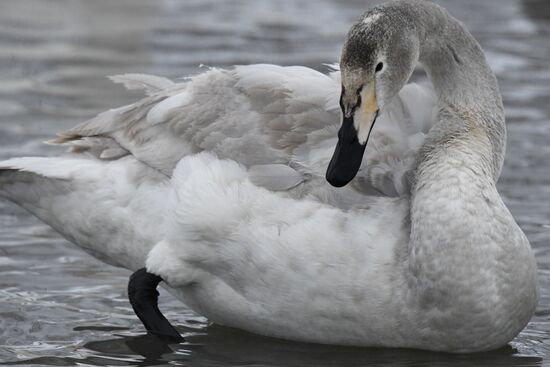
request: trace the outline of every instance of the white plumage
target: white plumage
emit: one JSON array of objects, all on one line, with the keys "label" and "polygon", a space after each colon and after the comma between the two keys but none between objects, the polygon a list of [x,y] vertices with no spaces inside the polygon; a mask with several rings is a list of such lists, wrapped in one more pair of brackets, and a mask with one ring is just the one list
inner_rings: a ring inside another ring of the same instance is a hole
[{"label": "white plumage", "polygon": [[[294,182],[301,175],[305,183],[324,177],[325,172],[336,142],[336,133],[340,123],[339,99],[339,74],[336,70],[329,76],[304,67],[284,67],[273,65],[238,66],[233,70],[212,69],[195,77],[189,82],[173,84],[163,78],[140,74],[128,74],[110,78],[131,88],[142,87],[150,96],[132,105],[110,110],[62,134],[52,142],[72,145],[74,150],[81,151],[88,150],[103,159],[118,158],[125,150],[141,161],[169,176],[182,156],[202,151],[210,151],[222,158],[232,159],[252,169],[252,173],[269,175],[268,168],[277,169],[279,163],[292,168],[297,172],[286,171]],[[412,84],[406,86],[381,117],[373,132],[373,143],[369,144],[356,187],[360,191],[377,192],[396,197],[407,192],[406,175],[414,166],[416,154],[431,126],[435,98],[429,89]],[[274,176],[279,176],[282,172],[280,168]]]},{"label": "white plumage", "polygon": [[[0,185],[2,194],[31,211],[71,241],[106,262],[135,270],[146,263],[149,270],[161,275],[192,308],[216,321],[266,334],[284,337],[302,323],[303,334],[294,337],[309,341],[306,314],[328,320],[317,326],[322,329],[337,323],[340,333],[313,341],[358,344],[360,336],[348,331],[360,309],[371,309],[363,325],[380,323],[389,294],[389,274],[379,268],[390,262],[407,208],[407,200],[365,196],[369,192],[397,195],[406,192],[405,173],[412,168],[434,102],[431,92],[417,85],[406,86],[386,115],[381,115],[356,184],[349,188],[337,189],[327,185],[323,175],[333,150],[339,121],[337,71],[331,77],[307,68],[254,65],[228,70],[212,69],[184,83],[170,84],[145,75],[124,76],[126,86],[143,86],[150,96],[132,105],[109,111],[61,135],[55,142],[69,145],[74,152],[63,158],[17,158],[1,163]],[[423,113],[409,109],[413,105],[427,110]],[[370,343],[381,344],[379,332]],[[264,321],[246,321],[247,314]],[[269,296],[273,305],[261,305]],[[335,297],[339,304],[329,304]]]},{"label": "white plumage", "polygon": [[[250,183],[279,193],[270,193],[274,198],[289,197],[344,209],[371,205],[376,199],[364,195],[371,193],[394,195],[407,193],[406,172],[413,168],[415,155],[429,128],[433,97],[430,91],[417,85],[407,85],[377,125],[362,170],[352,188],[335,189],[325,183],[324,172],[334,148],[340,116],[337,109],[338,71],[328,76],[307,68],[269,65],[238,66],[234,71],[212,69],[184,83],[169,83],[163,78],[139,74],[111,77],[131,88],[140,87],[150,95],[137,103],[105,112],[93,119],[59,136],[53,143],[69,145],[72,153],[65,157],[53,158],[18,158],[2,162],[2,191],[4,195],[29,209],[70,239],[97,255],[120,246],[129,250],[122,259],[107,255],[111,262],[131,268],[143,262],[145,252],[132,250],[139,247],[150,248],[164,236],[159,226],[157,236],[131,237],[120,236],[120,245],[112,238],[101,240],[95,237],[105,231],[105,222],[110,222],[111,233],[140,230],[135,221],[139,218],[161,224],[173,201],[156,197],[149,192],[164,192],[161,197],[174,189],[182,190],[175,177],[184,178],[198,174],[182,167],[176,172],[176,164],[184,157],[187,164],[206,165],[198,171],[218,171],[223,176],[225,165],[230,172],[238,171],[240,179],[253,189]],[[204,202],[196,201],[207,209],[221,203],[206,196]],[[216,184],[208,179],[192,181],[200,187]],[[214,213],[223,214],[233,221],[239,221],[239,217],[214,209]],[[224,161],[212,168],[214,156]],[[68,231],[83,231],[82,235],[67,235]],[[238,166],[223,159],[238,162]],[[97,224],[92,218],[102,219]],[[23,186],[22,181],[33,187]]]},{"label": "white plumage", "polygon": [[[414,84],[405,86],[389,101],[393,75],[405,80],[415,65],[400,65],[402,74],[381,74],[379,86],[383,109],[373,129],[357,177],[346,187],[337,189],[327,185],[324,175],[335,147],[341,118],[338,105],[341,87],[339,71],[326,75],[308,68],[267,65],[238,66],[231,70],[211,69],[180,84],[155,76],[129,74],[112,78],[128,87],[144,89],[148,96],[134,104],[110,110],[62,134],[52,143],[68,145],[73,152],[62,158],[17,158],[0,163],[0,194],[31,211],[71,241],[106,262],[134,270],[146,266],[148,271],[162,276],[172,292],[195,311],[218,323],[266,335],[311,342],[369,346],[408,347],[457,352],[470,352],[498,348],[513,338],[527,323],[535,308],[538,293],[535,262],[528,241],[500,199],[494,183],[502,166],[505,133],[500,94],[479,46],[461,25],[430,1],[395,1],[372,11],[377,15],[351,29],[351,38],[376,30],[386,16],[398,23],[404,13],[419,18],[416,30],[432,29],[442,21],[446,33],[436,36],[451,43],[419,45],[417,38],[412,55],[424,64],[437,92]],[[358,83],[359,77],[348,70],[348,86]],[[461,61],[468,60],[473,67],[467,70]],[[411,24],[406,16],[403,30]]]}]

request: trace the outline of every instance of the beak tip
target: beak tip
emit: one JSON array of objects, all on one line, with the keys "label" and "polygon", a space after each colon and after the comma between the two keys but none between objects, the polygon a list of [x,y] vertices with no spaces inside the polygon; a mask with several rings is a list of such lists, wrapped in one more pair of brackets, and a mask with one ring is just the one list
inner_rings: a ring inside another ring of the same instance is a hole
[{"label": "beak tip", "polygon": [[330,171],[327,171],[326,176],[327,177],[325,177],[327,181],[331,186],[339,188],[344,186],[348,184],[353,178],[343,177]]},{"label": "beak tip", "polygon": [[331,186],[338,188],[340,188],[346,185],[348,183],[344,181],[343,181],[327,179],[327,180]]}]

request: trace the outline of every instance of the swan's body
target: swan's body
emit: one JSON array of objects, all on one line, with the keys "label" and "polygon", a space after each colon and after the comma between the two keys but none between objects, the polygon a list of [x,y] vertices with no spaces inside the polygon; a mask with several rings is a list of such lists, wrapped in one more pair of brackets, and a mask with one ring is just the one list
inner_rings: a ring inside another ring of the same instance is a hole
[{"label": "swan's body", "polygon": [[[412,57],[424,65],[436,91],[409,85],[390,100],[391,89],[381,78],[377,92],[382,113],[371,135],[360,171],[350,186],[340,189],[330,187],[323,178],[336,142],[338,122],[339,73],[329,77],[306,68],[265,65],[241,66],[231,71],[211,70],[179,85],[158,77],[119,77],[129,87],[143,86],[150,95],[136,104],[109,111],[63,135],[55,142],[72,145],[76,153],[60,158],[20,158],[0,163],[0,194],[31,211],[74,243],[107,262],[135,270],[146,265],[148,271],[160,275],[186,304],[212,321],[258,333],[303,341],[352,345],[406,347],[459,352],[486,350],[502,346],[516,335],[531,318],[537,299],[536,265],[528,242],[501,200],[494,186],[502,165],[505,137],[502,106],[496,83],[478,45],[462,26],[436,5],[421,1],[394,2],[373,9],[350,33],[346,50],[352,53],[354,36],[386,17],[411,31]],[[347,87],[357,82],[349,56],[344,53],[342,81]],[[405,82],[410,73],[387,74]]]}]

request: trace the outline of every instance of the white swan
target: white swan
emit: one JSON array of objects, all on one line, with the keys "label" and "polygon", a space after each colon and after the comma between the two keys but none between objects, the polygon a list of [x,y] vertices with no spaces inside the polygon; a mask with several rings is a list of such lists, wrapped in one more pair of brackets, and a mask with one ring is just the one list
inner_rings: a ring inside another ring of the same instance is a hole
[{"label": "white swan", "polygon": [[[106,262],[135,270],[146,266],[147,272],[135,272],[154,285],[142,289],[134,308],[149,330],[154,332],[158,317],[153,289],[162,278],[189,307],[213,321],[257,333],[302,341],[364,346],[406,347],[455,352],[471,352],[498,348],[512,339],[526,324],[535,310],[538,294],[535,259],[526,238],[503,203],[495,187],[503,161],[505,137],[503,110],[497,84],[478,44],[461,23],[430,1],[392,1],[371,9],[349,32],[341,58],[341,86],[339,71],[327,76],[307,68],[266,65],[239,66],[231,70],[211,69],[182,84],[151,76],[127,75],[113,78],[131,88],[143,88],[149,96],[134,104],[111,110],[59,136],[54,143],[70,145],[73,153],[59,158],[17,158],[0,163],[0,194],[31,211],[71,241]],[[418,61],[424,66],[435,91],[414,85],[404,86]],[[344,118],[336,140],[339,124],[338,97]],[[378,119],[360,163],[367,140],[378,113]],[[342,189],[330,187],[324,178],[328,163],[328,180]]]}]

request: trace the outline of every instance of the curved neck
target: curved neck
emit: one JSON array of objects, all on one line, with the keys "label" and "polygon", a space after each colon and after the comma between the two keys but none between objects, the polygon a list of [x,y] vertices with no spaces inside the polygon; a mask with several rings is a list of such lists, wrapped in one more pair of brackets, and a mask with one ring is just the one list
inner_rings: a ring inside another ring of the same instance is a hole
[{"label": "curved neck", "polygon": [[463,24],[450,16],[444,9],[434,6],[431,17],[419,18],[419,25],[417,29],[419,33],[420,45],[419,61],[424,66],[440,100],[450,104],[466,104],[469,108],[497,110],[502,111],[502,104],[496,78],[487,63],[483,52],[480,46]]},{"label": "curved neck", "polygon": [[[424,66],[438,96],[438,111],[435,124],[430,130],[425,143],[420,152],[411,195],[411,228],[409,248],[409,274],[415,274],[409,280],[421,286],[411,288],[421,290],[417,297],[419,304],[429,307],[451,307],[449,303],[461,301],[451,295],[469,295],[474,291],[469,282],[474,278],[481,285],[489,287],[493,280],[480,270],[494,265],[486,257],[497,244],[491,241],[497,238],[498,246],[507,247],[507,241],[494,227],[494,217],[506,222],[510,219],[494,187],[502,165],[505,146],[505,129],[502,103],[496,79],[489,67],[479,45],[462,24],[447,14],[445,10],[429,2],[419,1],[414,10],[423,14],[415,14],[416,24],[419,40],[419,62]],[[492,269],[486,274],[493,274]]]},{"label": "curved neck", "polygon": [[441,148],[441,143],[457,137],[474,139],[481,145],[486,144],[482,135],[486,135],[490,145],[487,151],[480,150],[472,153],[485,155],[478,158],[487,162],[492,178],[496,181],[500,173],[504,157],[506,134],[504,120],[504,111],[496,77],[488,65],[480,45],[460,22],[453,18],[442,8],[426,1],[420,1],[421,6],[415,7],[417,23],[416,28],[420,43],[419,59],[433,85],[437,95],[439,111],[435,128],[430,131],[424,151]]},{"label": "curved neck", "polygon": [[[489,67],[479,44],[461,23],[452,17],[442,8],[430,2],[421,0],[408,0],[407,4],[415,4],[409,8],[414,12],[415,27],[419,41],[419,61],[424,67],[435,89],[438,99],[438,109],[435,121],[418,156],[418,163],[411,192],[412,247],[432,248],[435,252],[443,243],[459,244],[468,240],[472,224],[481,219],[475,208],[485,206],[486,195],[497,195],[495,185],[503,163],[505,144],[505,129],[502,103],[495,76]],[[439,228],[440,238],[431,238],[434,228]],[[450,224],[456,233],[448,233]]]},{"label": "curved neck", "polygon": [[[411,318],[413,327],[420,325],[419,331],[423,336],[453,335],[466,350],[474,344],[471,332],[483,324],[479,330],[494,330],[490,321],[494,310],[500,310],[502,315],[509,315],[520,301],[515,292],[533,279],[532,262],[525,260],[531,256],[528,242],[500,198],[495,186],[503,161],[505,145],[505,131],[503,107],[496,79],[486,61],[480,46],[460,22],[451,17],[446,11],[431,2],[418,0],[392,2],[400,11],[400,18],[410,33],[418,38],[419,62],[424,66],[438,96],[438,109],[435,121],[418,156],[418,163],[411,188],[409,225],[410,233],[402,275],[408,284],[405,300],[420,311]],[[475,324],[471,325],[473,307],[478,305]],[[477,335],[478,341],[487,339],[485,333]],[[527,284],[531,294],[536,294],[532,284]],[[421,328],[429,321],[431,328]]]}]

